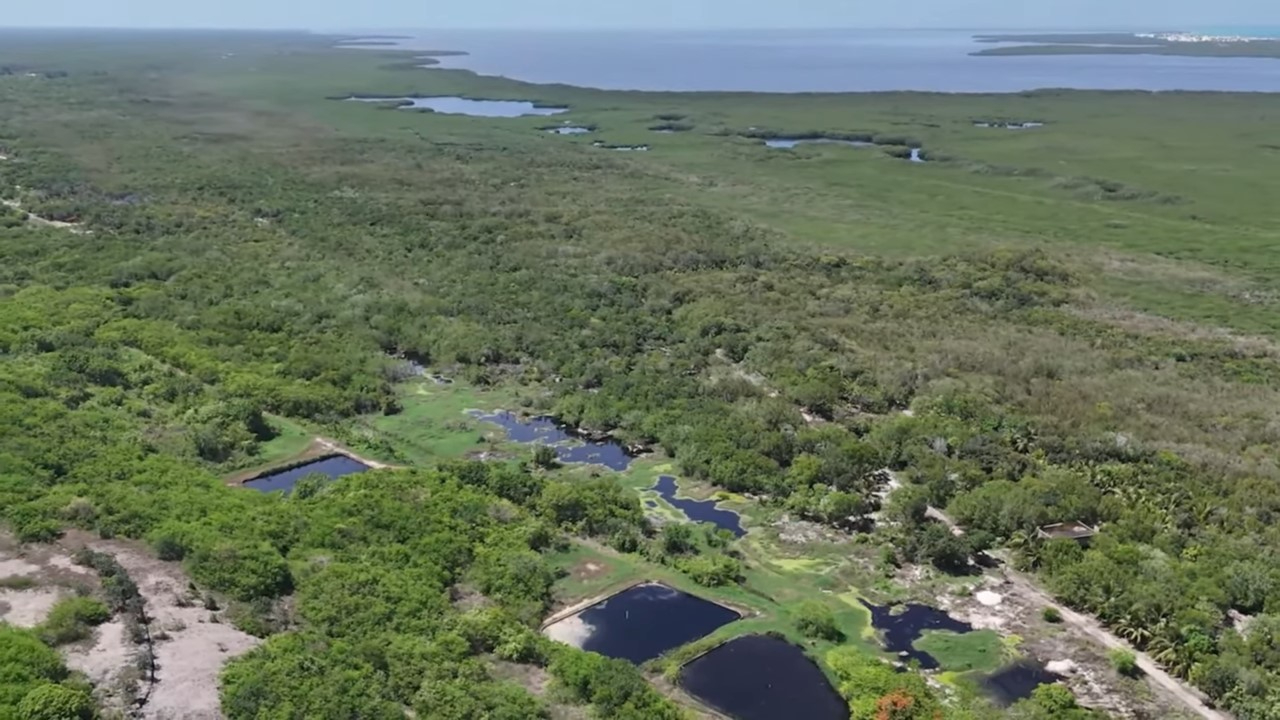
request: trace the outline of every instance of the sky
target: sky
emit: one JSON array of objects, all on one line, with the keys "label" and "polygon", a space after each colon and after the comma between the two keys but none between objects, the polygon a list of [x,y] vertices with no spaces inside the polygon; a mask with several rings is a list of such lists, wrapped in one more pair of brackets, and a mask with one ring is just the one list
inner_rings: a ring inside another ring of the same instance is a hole
[{"label": "sky", "polygon": [[14,27],[124,27],[291,28],[321,30],[478,28],[529,29],[609,28],[660,29],[754,28],[1019,28],[1198,30],[1232,26],[1280,26],[1280,0],[787,0],[584,0],[248,0],[9,0],[0,16],[0,25]]}]

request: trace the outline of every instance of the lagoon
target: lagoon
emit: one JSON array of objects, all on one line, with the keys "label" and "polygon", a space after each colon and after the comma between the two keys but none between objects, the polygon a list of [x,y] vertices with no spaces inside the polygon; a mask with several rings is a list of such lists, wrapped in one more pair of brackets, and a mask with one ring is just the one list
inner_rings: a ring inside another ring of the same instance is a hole
[{"label": "lagoon", "polygon": [[[464,51],[469,54],[438,58],[437,68],[470,70],[482,75],[503,76],[529,82],[616,90],[774,92],[868,92],[901,91],[1013,93],[1042,88],[1165,90],[1280,91],[1280,61],[1271,59],[1121,55],[974,57],[970,53],[993,47],[973,38],[993,31],[977,28],[956,30],[859,30],[843,29],[683,31],[646,31],[426,30],[399,33],[415,37],[397,42],[400,48],[425,51],[443,49]],[[1049,33],[1053,29],[1026,29]]]}]

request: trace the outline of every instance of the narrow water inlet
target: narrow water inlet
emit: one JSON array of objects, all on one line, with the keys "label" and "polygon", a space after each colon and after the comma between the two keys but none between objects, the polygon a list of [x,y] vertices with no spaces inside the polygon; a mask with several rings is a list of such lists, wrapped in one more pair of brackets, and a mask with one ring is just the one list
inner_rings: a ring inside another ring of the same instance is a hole
[{"label": "narrow water inlet", "polygon": [[352,96],[342,99],[346,101],[389,104],[394,103],[398,110],[429,111],[442,114],[503,118],[530,116],[548,116],[568,112],[569,107],[547,106],[528,101],[470,99],[457,96],[405,97],[383,97]]},{"label": "narrow water inlet", "polygon": [[716,500],[698,500],[677,497],[678,488],[677,479],[669,475],[662,475],[652,488],[668,503],[683,512],[691,521],[711,523],[720,529],[726,530],[738,537],[745,536],[746,530],[742,527],[740,514],[732,511],[720,508]]},{"label": "narrow water inlet", "polygon": [[876,143],[869,141],[852,140],[818,137],[814,138],[786,137],[764,139],[764,145],[769,148],[778,149],[792,149],[803,144],[818,144],[841,145],[860,148],[876,147]]},{"label": "narrow water inlet", "polygon": [[1037,121],[1017,122],[1019,121],[975,121],[974,126],[980,128],[991,128],[1017,130],[1028,129],[1033,129],[1043,127],[1045,123]]}]

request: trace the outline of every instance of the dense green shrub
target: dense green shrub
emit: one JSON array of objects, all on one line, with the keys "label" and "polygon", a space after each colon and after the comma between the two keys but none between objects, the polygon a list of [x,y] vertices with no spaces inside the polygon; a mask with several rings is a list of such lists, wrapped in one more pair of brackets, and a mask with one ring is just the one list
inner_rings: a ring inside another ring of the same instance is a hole
[{"label": "dense green shrub", "polygon": [[26,694],[18,706],[16,716],[17,720],[90,720],[96,716],[94,703],[89,693],[83,689],[53,684],[46,684],[35,688]]},{"label": "dense green shrub", "polygon": [[5,623],[0,623],[0,717],[18,717],[19,704],[34,690],[61,682],[67,677],[67,671],[59,654],[41,641],[34,632],[13,627]]},{"label": "dense green shrub", "polygon": [[844,638],[836,623],[834,614],[827,605],[818,601],[806,601],[797,608],[795,616],[795,622],[798,630],[808,637],[836,642]]},{"label": "dense green shrub", "polygon": [[68,597],[57,602],[39,627],[39,634],[46,643],[56,646],[78,641],[89,637],[92,632],[92,628],[110,619],[111,613],[107,606],[95,599],[88,597]]}]

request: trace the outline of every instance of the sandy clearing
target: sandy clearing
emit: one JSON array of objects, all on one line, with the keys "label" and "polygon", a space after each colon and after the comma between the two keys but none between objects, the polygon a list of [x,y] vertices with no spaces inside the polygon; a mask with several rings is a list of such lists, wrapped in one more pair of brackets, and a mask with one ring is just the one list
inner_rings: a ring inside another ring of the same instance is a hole
[{"label": "sandy clearing", "polygon": [[0,590],[0,619],[16,627],[32,628],[42,623],[57,601],[70,593],[62,588],[45,588],[41,587],[22,590]]},{"label": "sandy clearing", "polygon": [[974,598],[982,605],[988,607],[995,607],[1000,605],[1004,598],[998,593],[987,590],[975,592]]},{"label": "sandy clearing", "polygon": [[84,567],[76,564],[68,555],[56,554],[47,558],[46,564],[50,567],[77,575],[94,576],[94,571],[90,568]]},{"label": "sandy clearing", "polygon": [[8,557],[7,554],[0,553],[0,578],[13,577],[28,577],[36,574],[41,571],[41,566],[32,563],[22,558],[14,557]]},{"label": "sandy clearing", "polygon": [[545,635],[551,639],[564,644],[581,649],[596,631],[596,627],[586,622],[578,614],[563,619],[548,626],[543,631]]},{"label": "sandy clearing", "polygon": [[195,598],[190,598],[189,581],[179,564],[161,561],[135,545],[83,536],[88,546],[97,551],[112,554],[137,585],[145,600],[153,634],[163,630],[169,638],[155,642],[156,680],[147,696],[147,688],[140,688],[139,697],[149,697],[140,712],[141,717],[159,720],[213,720],[222,717],[218,692],[218,675],[227,661],[257,646],[261,641],[225,623],[210,622],[211,613]]},{"label": "sandy clearing", "polygon": [[[1165,692],[1194,714],[1205,720],[1231,720],[1232,716],[1209,706],[1204,696],[1196,689],[1168,673],[1147,654],[1138,650],[1106,629],[1097,619],[1078,612],[1059,602],[1037,584],[1031,577],[1005,566],[999,571],[1005,582],[1006,598],[1017,596],[1024,605],[1056,608],[1062,617],[1062,626],[1083,637],[1110,650],[1123,649],[1134,653],[1139,667],[1150,684]],[[963,535],[964,529],[943,511],[930,506],[925,514],[950,528],[954,535]]]},{"label": "sandy clearing", "polygon": [[97,627],[92,643],[73,647],[65,652],[66,665],[73,670],[84,673],[95,686],[95,692],[101,704],[107,707],[122,708],[130,701],[124,697],[125,688],[134,684],[139,673],[134,666],[133,661],[137,647],[129,637],[126,624],[120,620],[114,620]]},{"label": "sandy clearing", "polygon": [[330,451],[347,456],[374,469],[398,469],[401,467],[392,465],[358,455],[352,451],[342,447],[335,442],[326,438],[316,436],[314,441]]},{"label": "sandy clearing", "polygon": [[19,210],[25,213],[27,221],[32,224],[63,229],[67,229],[76,234],[88,234],[92,232],[84,228],[82,223],[68,222],[48,219],[25,210],[19,201],[15,200],[0,200],[0,203],[11,208]]}]

